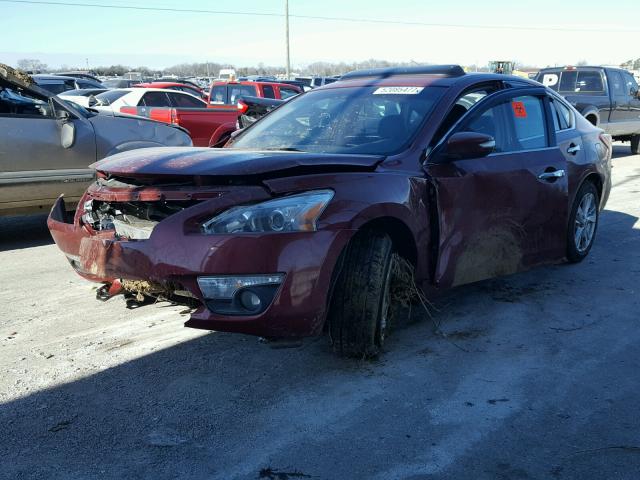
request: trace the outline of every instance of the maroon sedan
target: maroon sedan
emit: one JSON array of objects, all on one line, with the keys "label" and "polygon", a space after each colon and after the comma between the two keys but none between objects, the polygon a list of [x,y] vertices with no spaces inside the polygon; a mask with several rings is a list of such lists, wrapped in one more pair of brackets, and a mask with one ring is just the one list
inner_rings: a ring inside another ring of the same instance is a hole
[{"label": "maroon sedan", "polygon": [[529,80],[501,75],[467,74],[457,65],[352,72],[337,82],[292,99],[239,134],[223,149],[189,148],[146,149],[118,154],[95,163],[98,179],[87,191],[73,219],[67,218],[62,197],[53,208],[48,223],[55,241],[81,276],[104,284],[97,293],[103,299],[123,292],[133,307],[158,298],[189,304],[195,308],[186,326],[252,334],[270,338],[298,338],[320,334],[326,327],[336,351],[350,355],[375,355],[383,345],[391,309],[391,286],[398,264],[411,264],[418,286],[446,288],[561,261],[579,262],[587,256],[594,240],[599,214],[610,192],[611,140],[553,91]]}]

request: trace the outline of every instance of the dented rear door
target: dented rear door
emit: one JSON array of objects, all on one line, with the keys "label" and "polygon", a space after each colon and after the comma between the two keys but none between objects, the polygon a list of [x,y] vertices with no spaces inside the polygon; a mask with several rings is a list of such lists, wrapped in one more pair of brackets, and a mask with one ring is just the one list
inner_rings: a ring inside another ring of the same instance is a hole
[{"label": "dented rear door", "polygon": [[468,114],[454,131],[474,131],[492,135],[496,141],[496,151],[485,157],[450,161],[427,165],[427,172],[433,184],[439,217],[437,255],[434,277],[435,284],[445,287],[464,284],[511,273],[563,258],[565,254],[568,211],[568,204],[566,160],[555,143],[555,136],[548,122],[548,101],[544,89],[531,89],[498,93]]}]

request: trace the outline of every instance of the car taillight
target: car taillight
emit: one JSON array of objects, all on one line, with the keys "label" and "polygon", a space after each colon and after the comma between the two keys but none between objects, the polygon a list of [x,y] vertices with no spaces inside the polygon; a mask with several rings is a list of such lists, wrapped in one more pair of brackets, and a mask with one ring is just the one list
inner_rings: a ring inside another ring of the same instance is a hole
[{"label": "car taillight", "polygon": [[600,133],[599,137],[601,142],[603,143],[608,150],[612,150],[612,138],[610,134],[602,133]]},{"label": "car taillight", "polygon": [[120,108],[120,113],[123,113],[133,115],[137,115],[137,108],[135,107],[129,107],[125,106]]},{"label": "car taillight", "polygon": [[165,123],[173,123],[173,114],[172,109],[162,108],[154,108],[149,111],[149,116],[151,119]]},{"label": "car taillight", "polygon": [[249,107],[246,103],[241,100],[239,100],[237,104],[237,107],[240,113],[243,114],[247,111]]},{"label": "car taillight", "polygon": [[179,125],[179,118],[177,114],[177,110],[174,108],[172,108],[171,111],[171,123],[177,125]]}]

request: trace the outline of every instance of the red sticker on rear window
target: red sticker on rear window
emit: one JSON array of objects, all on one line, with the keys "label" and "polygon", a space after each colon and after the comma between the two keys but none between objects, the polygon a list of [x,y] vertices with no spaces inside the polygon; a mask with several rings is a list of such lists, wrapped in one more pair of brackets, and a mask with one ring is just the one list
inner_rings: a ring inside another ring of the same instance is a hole
[{"label": "red sticker on rear window", "polygon": [[526,110],[524,105],[523,102],[519,101],[513,101],[512,104],[513,112],[514,110],[515,117],[522,118],[526,118],[527,116]]}]

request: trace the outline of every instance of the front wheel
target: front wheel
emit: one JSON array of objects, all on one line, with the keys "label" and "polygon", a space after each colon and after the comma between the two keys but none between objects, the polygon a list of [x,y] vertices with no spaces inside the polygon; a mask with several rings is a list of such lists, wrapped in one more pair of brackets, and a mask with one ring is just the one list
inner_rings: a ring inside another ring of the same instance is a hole
[{"label": "front wheel", "polygon": [[567,257],[570,262],[575,263],[582,261],[588,254],[593,244],[597,228],[599,217],[599,204],[598,191],[592,182],[585,182],[580,188],[574,201],[569,219],[569,225],[567,237]]},{"label": "front wheel", "polygon": [[391,309],[391,280],[393,268],[393,245],[388,235],[373,231],[357,233],[347,248],[341,270],[334,287],[328,318],[330,339],[335,351],[340,354],[352,357],[375,357],[381,352],[388,329]]}]

